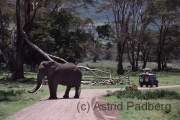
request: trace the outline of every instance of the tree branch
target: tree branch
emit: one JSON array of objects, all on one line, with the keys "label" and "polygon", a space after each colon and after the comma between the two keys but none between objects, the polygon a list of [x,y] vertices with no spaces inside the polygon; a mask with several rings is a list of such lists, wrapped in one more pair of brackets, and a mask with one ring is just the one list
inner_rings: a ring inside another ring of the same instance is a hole
[{"label": "tree branch", "polygon": [[65,63],[69,63],[67,61],[59,57],[48,54],[47,54],[49,57],[57,59],[63,61]]},{"label": "tree branch", "polygon": [[3,54],[1,50],[0,49],[0,54],[2,54],[4,59],[6,63],[7,64],[8,64],[8,60],[4,54]]},{"label": "tree branch", "polygon": [[[22,35],[29,45],[35,49],[41,54],[49,60],[51,61],[55,61],[54,60],[50,58],[50,57],[61,60],[62,61],[66,63],[68,63],[68,62],[61,58],[48,54],[44,52],[39,48],[37,46],[30,42],[26,34],[22,29],[20,34]],[[105,73],[110,74],[110,78],[111,76],[112,75],[108,72],[102,71],[103,70],[91,69],[90,68],[83,66],[76,66],[79,68],[83,68],[90,71],[92,74],[98,78],[103,78],[92,71],[97,71]]]},{"label": "tree branch", "polygon": [[29,41],[29,40],[26,34],[22,29],[21,32],[22,33],[20,33],[28,43],[29,45],[35,49],[40,53],[46,58],[51,61],[55,61],[48,56],[48,55],[35,45]]}]

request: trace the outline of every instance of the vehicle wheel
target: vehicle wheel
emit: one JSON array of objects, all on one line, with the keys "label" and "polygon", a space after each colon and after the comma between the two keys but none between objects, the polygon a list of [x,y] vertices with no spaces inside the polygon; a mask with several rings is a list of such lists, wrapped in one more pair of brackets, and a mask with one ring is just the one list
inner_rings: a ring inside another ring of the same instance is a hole
[{"label": "vehicle wheel", "polygon": [[153,83],[152,82],[150,86],[153,87]]},{"label": "vehicle wheel", "polygon": [[156,87],[158,87],[158,83],[157,82]]},{"label": "vehicle wheel", "polygon": [[148,87],[148,85],[145,86]]},{"label": "vehicle wheel", "polygon": [[140,84],[140,87],[143,87],[143,84]]}]

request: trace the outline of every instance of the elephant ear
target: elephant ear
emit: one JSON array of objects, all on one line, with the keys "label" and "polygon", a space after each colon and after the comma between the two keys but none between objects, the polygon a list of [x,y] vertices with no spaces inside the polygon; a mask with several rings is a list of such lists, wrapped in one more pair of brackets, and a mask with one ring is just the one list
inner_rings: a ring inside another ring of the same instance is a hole
[{"label": "elephant ear", "polygon": [[58,68],[58,67],[54,65],[50,67],[48,71],[48,77],[50,77],[55,73]]}]

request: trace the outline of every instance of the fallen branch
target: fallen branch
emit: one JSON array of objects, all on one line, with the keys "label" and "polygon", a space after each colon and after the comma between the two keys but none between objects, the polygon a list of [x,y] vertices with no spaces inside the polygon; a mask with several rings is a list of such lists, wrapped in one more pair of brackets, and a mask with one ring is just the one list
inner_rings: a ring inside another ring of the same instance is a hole
[{"label": "fallen branch", "polygon": [[30,46],[36,50],[46,58],[51,61],[55,61],[54,60],[50,58],[50,57],[61,60],[62,61],[66,63],[68,63],[68,62],[61,58],[48,54],[43,51],[38,47],[34,44],[30,42],[26,34],[23,30],[21,30],[21,34]]},{"label": "fallen branch", "polygon": [[35,49],[40,53],[46,58],[51,61],[55,61],[52,59],[43,51],[34,44],[29,41],[27,36],[25,32],[22,30],[21,29],[21,34],[28,43],[29,45]]},{"label": "fallen branch", "polygon": [[98,78],[102,77],[98,75],[93,72],[92,69],[89,68],[84,66],[76,66],[79,68],[83,68],[88,70],[94,75]]},{"label": "fallen branch", "polygon": [[49,57],[57,59],[63,61],[65,63],[69,63],[67,61],[59,57],[48,54],[47,54]]},{"label": "fallen branch", "polygon": [[[61,58],[48,54],[43,51],[38,47],[34,44],[30,42],[26,34],[23,30],[21,30],[21,34],[30,46],[36,50],[40,53],[46,58],[50,61],[55,61],[49,57],[51,57],[62,61],[66,63],[69,63],[67,61]],[[111,76],[112,75],[108,72],[102,71],[103,70],[91,69],[90,68],[83,66],[76,66],[79,68],[83,68],[90,71],[92,74],[98,78],[103,78],[92,71],[97,71],[106,73],[110,74],[110,78]]]}]

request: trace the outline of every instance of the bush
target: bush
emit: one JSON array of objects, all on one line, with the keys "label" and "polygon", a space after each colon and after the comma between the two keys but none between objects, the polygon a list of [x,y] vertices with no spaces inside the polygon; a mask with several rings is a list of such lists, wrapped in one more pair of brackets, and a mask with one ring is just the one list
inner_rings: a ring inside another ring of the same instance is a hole
[{"label": "bush", "polygon": [[105,52],[105,60],[111,60],[112,58],[112,52],[108,50]]},{"label": "bush", "polygon": [[0,99],[8,99],[10,97],[20,96],[25,93],[25,90],[7,90],[9,91],[0,90]]},{"label": "bush", "polygon": [[165,90],[151,90],[147,91],[117,91],[113,93],[110,94],[109,92],[106,96],[105,94],[105,97],[112,96],[114,95],[115,96],[118,98],[134,98],[147,100],[154,99],[176,99],[180,100],[180,94],[175,91]]}]

